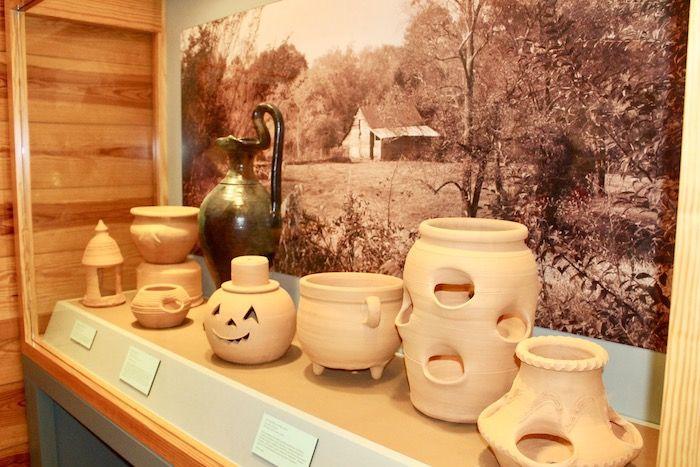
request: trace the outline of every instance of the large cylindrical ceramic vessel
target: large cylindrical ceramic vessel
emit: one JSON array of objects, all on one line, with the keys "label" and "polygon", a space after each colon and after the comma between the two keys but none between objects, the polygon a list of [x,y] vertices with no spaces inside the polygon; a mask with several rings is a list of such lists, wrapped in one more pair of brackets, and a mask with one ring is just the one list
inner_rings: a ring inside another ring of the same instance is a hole
[{"label": "large cylindrical ceramic vessel", "polygon": [[643,442],[638,430],[614,411],[608,404],[602,379],[602,371],[608,359],[607,352],[597,344],[582,339],[560,336],[544,336],[528,339],[518,344],[516,352],[521,362],[521,367],[510,391],[483,411],[478,420],[479,431],[492,448],[501,466],[506,467],[522,466],[526,467],[567,466],[613,467],[625,465],[637,456],[641,450]]},{"label": "large cylindrical ceramic vessel", "polygon": [[408,253],[403,275],[406,293],[402,310],[396,321],[403,345],[412,403],[418,410],[434,418],[456,422],[475,422],[480,412],[509,389],[517,371],[514,353],[516,344],[531,334],[540,287],[535,259],[525,244],[527,229],[521,224],[502,220],[461,218],[441,218],[424,221],[420,227],[420,237]]}]

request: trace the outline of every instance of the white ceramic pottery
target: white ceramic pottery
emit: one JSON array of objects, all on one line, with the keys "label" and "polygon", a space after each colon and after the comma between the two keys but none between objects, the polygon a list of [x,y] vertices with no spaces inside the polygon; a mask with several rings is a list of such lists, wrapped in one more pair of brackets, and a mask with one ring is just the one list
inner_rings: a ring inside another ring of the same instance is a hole
[{"label": "white ceramic pottery", "polygon": [[132,238],[140,254],[146,262],[156,264],[171,264],[184,262],[188,254],[194,247],[197,241],[198,233],[197,219],[199,208],[183,206],[143,206],[131,208],[130,213],[135,216],[130,229]]},{"label": "white ceramic pottery", "polygon": [[518,344],[516,352],[521,362],[521,367],[510,391],[483,411],[478,420],[479,430],[493,450],[501,467],[523,466],[528,467],[571,466],[609,467],[626,465],[640,453],[643,443],[642,438],[635,427],[616,413],[608,404],[602,380],[602,371],[608,359],[607,352],[597,344],[583,339],[560,336],[544,336],[528,339]]},{"label": "white ceramic pottery", "polygon": [[[80,303],[89,307],[109,307],[119,305],[125,302],[126,298],[122,292],[122,265],[124,260],[117,242],[109,235],[107,226],[100,219],[94,230],[95,234],[87,244],[82,257],[82,263],[86,270],[86,292]],[[114,295],[102,295],[101,289],[103,285],[101,279],[104,269],[114,269]]]},{"label": "white ceramic pottery", "polygon": [[140,263],[136,269],[137,283],[137,288],[139,289],[147,285],[160,283],[175,284],[183,287],[191,298],[191,307],[199,306],[203,301],[201,274],[201,268],[195,260],[187,260],[183,262],[175,264],[153,264],[145,262]]},{"label": "white ceramic pottery", "polygon": [[148,328],[167,328],[180,325],[184,320],[191,306],[191,299],[185,290],[180,286],[173,284],[153,284],[140,288],[132,300],[131,307],[132,312],[141,325]]},{"label": "white ceramic pottery", "polygon": [[[452,321],[428,315],[422,316],[411,313],[410,305],[397,316],[396,324],[403,341],[404,360],[410,387],[410,397],[413,404],[419,411],[431,417],[453,422],[473,423],[484,408],[499,398],[509,389],[518,369],[513,354],[513,345],[502,345],[502,337],[498,331],[484,322],[477,322],[474,329],[465,329],[464,325],[453,325]],[[527,327],[517,330],[524,335]],[[478,348],[490,349],[479,353]]]},{"label": "white ceramic pottery", "polygon": [[531,335],[540,287],[535,259],[525,244],[527,229],[521,224],[501,220],[466,218],[440,218],[423,221],[420,226],[420,237],[408,253],[403,274],[406,293],[401,313],[395,321],[402,339],[412,404],[420,411],[432,417],[453,422],[473,423],[486,406],[495,401],[509,389],[517,370],[514,354],[516,344]]},{"label": "white ceramic pottery", "polygon": [[288,293],[280,287],[277,281],[269,279],[269,264],[267,258],[262,256],[240,256],[231,261],[232,276],[230,281],[225,282],[210,298],[207,304],[209,311],[203,323],[208,341],[214,353],[223,360],[245,364],[258,364],[273,361],[283,356],[289,348],[294,335],[296,320],[296,314],[294,304]]},{"label": "white ceramic pottery", "polygon": [[394,321],[402,303],[402,280],[395,277],[380,274],[347,272],[331,272],[305,276],[300,281],[300,299],[298,315],[297,334],[303,350],[311,360],[313,372],[318,376],[327,368],[350,370],[370,369],[372,378],[380,379],[386,365],[393,357],[400,344]]}]

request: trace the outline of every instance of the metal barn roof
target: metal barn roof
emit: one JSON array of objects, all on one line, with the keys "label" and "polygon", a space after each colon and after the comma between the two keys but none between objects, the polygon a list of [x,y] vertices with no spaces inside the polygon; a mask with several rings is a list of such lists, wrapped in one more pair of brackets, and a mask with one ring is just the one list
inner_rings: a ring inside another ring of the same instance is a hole
[{"label": "metal barn roof", "polygon": [[380,139],[407,136],[437,137],[441,136],[437,132],[430,127],[425,125],[418,126],[411,126],[391,128],[371,128],[376,137]]},{"label": "metal barn roof", "polygon": [[430,127],[423,124],[423,120],[414,105],[403,103],[395,103],[390,105],[362,106],[360,109],[375,136],[380,139],[407,136],[438,137],[441,135]]}]

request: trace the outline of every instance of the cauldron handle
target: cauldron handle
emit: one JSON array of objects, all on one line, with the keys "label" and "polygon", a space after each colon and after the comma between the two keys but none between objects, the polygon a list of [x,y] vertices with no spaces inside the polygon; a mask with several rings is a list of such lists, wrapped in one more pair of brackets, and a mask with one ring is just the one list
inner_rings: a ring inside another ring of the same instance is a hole
[{"label": "cauldron handle", "polygon": [[371,328],[375,328],[379,326],[381,317],[381,303],[379,298],[375,296],[368,296],[365,300],[368,307],[367,320],[366,318],[365,324]]}]

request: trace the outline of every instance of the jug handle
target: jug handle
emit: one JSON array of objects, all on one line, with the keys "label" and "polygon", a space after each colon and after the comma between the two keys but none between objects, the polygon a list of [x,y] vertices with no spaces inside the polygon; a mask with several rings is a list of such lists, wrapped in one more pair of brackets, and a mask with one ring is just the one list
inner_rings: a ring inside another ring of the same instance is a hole
[{"label": "jug handle", "polygon": [[284,132],[284,122],[282,114],[276,106],[268,103],[263,103],[256,106],[253,112],[253,121],[258,135],[259,145],[263,150],[270,146],[270,137],[268,129],[264,122],[264,113],[269,114],[272,118],[275,128],[271,174],[271,204],[272,226],[277,227],[281,226],[281,209],[282,181],[281,176],[283,156]]}]

